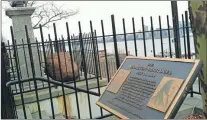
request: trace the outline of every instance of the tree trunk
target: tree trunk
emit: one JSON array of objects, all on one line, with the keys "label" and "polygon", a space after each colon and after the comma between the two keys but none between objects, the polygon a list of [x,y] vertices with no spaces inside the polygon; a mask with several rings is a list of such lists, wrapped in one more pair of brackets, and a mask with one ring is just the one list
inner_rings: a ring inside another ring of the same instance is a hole
[{"label": "tree trunk", "polygon": [[197,58],[202,60],[203,62],[203,67],[202,72],[200,77],[201,83],[201,90],[203,105],[203,110],[206,118],[207,116],[207,1],[192,1],[190,2],[189,3],[189,10],[192,27],[195,44],[195,48],[196,56]]}]

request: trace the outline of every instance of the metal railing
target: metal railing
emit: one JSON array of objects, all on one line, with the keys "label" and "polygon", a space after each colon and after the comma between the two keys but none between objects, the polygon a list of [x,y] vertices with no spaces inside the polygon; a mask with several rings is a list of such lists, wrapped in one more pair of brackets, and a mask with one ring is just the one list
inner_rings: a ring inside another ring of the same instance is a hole
[{"label": "metal railing", "polygon": [[[77,112],[77,118],[81,119],[80,106],[78,99],[78,93],[82,92],[87,94],[87,97],[89,113],[90,118],[94,118],[92,115],[91,102],[90,95],[99,96],[101,95],[100,86],[100,81],[105,78],[109,82],[114,73],[118,68],[125,57],[130,55],[139,56],[169,57],[172,58],[176,57],[172,47],[174,35],[173,33],[174,29],[170,28],[169,17],[166,15],[167,28],[163,29],[162,26],[161,17],[159,17],[159,29],[155,30],[154,31],[153,20],[150,16],[151,30],[145,30],[144,19],[143,17],[141,18],[142,22],[142,32],[136,32],[134,19],[132,17],[133,33],[127,33],[125,27],[125,18],[122,19],[124,34],[116,34],[116,27],[114,15],[111,16],[112,29],[113,35],[105,35],[104,24],[103,20],[101,20],[102,35],[98,37],[93,27],[92,21],[90,21],[90,31],[88,34],[82,33],[81,24],[82,23],[78,22],[79,28],[79,35],[75,36],[70,34],[68,23],[66,25],[67,38],[62,37],[62,38],[58,40],[55,23],[53,24],[55,40],[51,40],[49,33],[47,41],[45,39],[41,25],[40,26],[40,30],[41,40],[39,41],[36,39],[35,43],[31,43],[28,33],[27,26],[25,26],[25,31],[27,39],[27,44],[22,40],[22,44],[16,44],[16,40],[14,38],[13,29],[11,26],[12,44],[8,43],[4,48],[8,50],[10,65],[9,73],[13,77],[9,79],[6,85],[14,91],[10,93],[12,97],[17,95],[21,97],[21,104],[25,119],[27,116],[25,108],[24,94],[30,92],[34,91],[36,96],[36,101],[40,120],[42,118],[40,102],[38,91],[44,89],[49,91],[49,98],[51,105],[52,118],[55,119],[52,90],[59,86],[61,87],[64,105],[65,118],[68,119],[68,117],[65,96],[69,93],[65,93],[65,88],[74,90],[76,100]],[[190,41],[190,27],[188,23],[188,16],[186,11],[185,16],[185,20],[182,14],[182,26],[180,26],[179,31],[182,31],[183,45],[181,46],[184,50],[183,58],[188,59],[195,55],[191,50],[192,44]],[[19,63],[20,59],[25,61],[26,71],[28,75],[27,78],[22,78],[21,67]],[[96,79],[98,92],[90,91],[89,85],[89,81]],[[57,76],[52,79],[43,69],[52,69],[54,76],[57,74],[54,71],[58,70],[59,80],[57,80]],[[41,75],[36,77],[35,64],[36,61],[40,66]],[[95,118],[103,118],[112,115],[110,114],[103,114],[102,108],[100,108],[100,117]],[[112,46],[114,53],[109,53],[107,48],[110,42],[114,44]],[[64,82],[63,78],[65,74],[69,74],[70,71],[70,81]],[[25,58],[19,58],[18,49],[22,49]],[[85,88],[76,87],[78,82],[85,82]],[[48,56],[51,56],[52,64],[52,68],[48,68]],[[191,90],[190,92],[192,96],[195,93],[200,94],[200,81],[199,84],[199,90],[198,92]],[[142,43],[143,54],[137,54],[141,51],[140,44],[136,44],[141,41]],[[37,54],[38,57],[37,61],[33,60],[33,54]],[[151,44],[151,52],[149,52],[148,45],[149,41]],[[75,72],[78,68],[78,78],[75,77]],[[169,51],[165,51],[164,47],[169,47]],[[71,69],[67,71],[67,66],[70,66]],[[156,46],[155,45],[160,46],[160,52]],[[70,57],[69,64],[67,57],[68,55]],[[64,57],[60,55],[64,52]],[[29,72],[33,72],[30,77]],[[169,43],[165,44],[164,45],[164,41]],[[36,49],[37,53],[32,50]],[[156,42],[160,39],[160,43]],[[122,44],[122,48],[118,45]],[[77,63],[77,69],[75,66]],[[29,52],[29,54],[25,53]],[[31,67],[31,69],[27,68]]]}]

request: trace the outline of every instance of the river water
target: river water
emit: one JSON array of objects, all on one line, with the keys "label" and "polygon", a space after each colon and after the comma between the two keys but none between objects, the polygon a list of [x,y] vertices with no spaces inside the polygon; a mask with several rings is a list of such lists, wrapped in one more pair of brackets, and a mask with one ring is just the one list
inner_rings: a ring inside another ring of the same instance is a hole
[{"label": "river water", "polygon": [[[136,40],[137,48],[137,52],[138,56],[144,56],[144,44],[143,40]],[[153,52],[152,39],[145,40],[146,42],[146,50],[147,56],[153,56]],[[127,43],[128,50],[130,54],[128,55],[136,55],[135,52],[135,47],[134,40],[128,40]],[[156,55],[161,54],[161,40],[159,39],[154,39],[155,47],[155,53]],[[170,52],[169,41],[169,39],[167,38],[163,38],[163,48],[164,52]],[[114,52],[114,43],[112,42],[107,42],[106,45],[106,49],[107,53],[109,53],[113,54]],[[119,53],[125,53],[125,41],[120,41],[121,42],[117,42],[118,48]],[[191,53],[193,53],[195,52],[194,43],[193,37],[190,37],[190,47]],[[184,37],[180,38],[181,48],[181,53],[183,54],[185,53],[184,44]],[[175,51],[175,45],[172,37],[171,40],[171,50],[173,54]],[[74,51],[76,48],[76,50],[80,49],[80,42],[75,42],[77,43],[76,45],[72,44]],[[104,50],[104,44],[102,43],[98,43],[98,50]],[[69,51],[68,45],[66,43],[66,51]],[[185,38],[186,42],[186,51],[188,54],[187,49],[187,41]],[[92,46],[92,42],[90,44],[91,48]],[[84,45],[86,45],[85,42]],[[116,40],[118,41],[120,40]],[[53,48],[54,50],[54,47]]]},{"label": "river water", "polygon": [[[137,40],[136,42],[137,46],[137,50],[138,56],[144,56],[144,44],[143,40]],[[153,52],[152,39],[148,39],[147,41],[146,39],[146,48],[147,56],[153,56]],[[127,43],[128,51],[129,51],[131,55],[135,55],[135,45],[133,40],[131,41],[127,41]],[[161,52],[161,41],[160,39],[156,39],[154,40],[155,46],[155,53],[158,54]],[[169,39],[167,38],[163,38],[163,50],[167,52],[171,51],[170,50],[169,43]],[[110,43],[106,43],[106,47],[107,53],[114,53],[114,43],[112,42],[108,42]],[[117,42],[118,46],[119,53],[125,53],[125,42],[123,41],[119,42]],[[190,37],[190,44],[191,52],[195,52],[193,37]],[[184,38],[180,38],[181,46],[181,52],[183,53],[185,52],[184,47]],[[172,52],[175,52],[175,46],[173,40],[173,38],[171,38],[171,48]],[[104,50],[104,46],[103,43],[98,43],[99,50]],[[186,52],[187,50],[187,42],[186,44]]]}]

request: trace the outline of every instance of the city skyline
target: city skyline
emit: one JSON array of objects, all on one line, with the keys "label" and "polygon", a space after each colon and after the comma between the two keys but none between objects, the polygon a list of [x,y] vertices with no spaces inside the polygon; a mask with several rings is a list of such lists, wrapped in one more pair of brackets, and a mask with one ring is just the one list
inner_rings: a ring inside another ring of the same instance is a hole
[{"label": "city skyline", "polygon": [[[152,35],[151,26],[145,25],[144,24],[145,36],[145,40],[150,39],[152,39]],[[154,39],[159,39],[161,38],[160,33],[160,28],[153,28]],[[143,34],[142,30],[138,30],[138,32],[135,32],[136,36],[136,40],[143,40]],[[168,29],[169,28],[162,28],[162,38],[169,38]],[[179,24],[179,31],[180,37],[184,37],[183,26],[182,21],[180,21]],[[126,33],[126,39],[127,41],[134,40],[134,34],[132,33],[133,34],[129,33]],[[170,31],[170,38],[174,38],[174,33],[172,28],[174,27],[170,26],[169,25]],[[117,36],[117,41],[124,41],[124,35],[117,35],[116,38]],[[107,43],[108,42],[113,42],[113,36],[108,36],[110,37],[105,37]],[[102,38],[97,38],[98,42],[103,42]],[[192,35],[192,30],[190,26],[189,31],[190,35]],[[184,20],[184,27],[186,27],[185,22]],[[186,28],[185,30],[185,37],[186,35]]]}]

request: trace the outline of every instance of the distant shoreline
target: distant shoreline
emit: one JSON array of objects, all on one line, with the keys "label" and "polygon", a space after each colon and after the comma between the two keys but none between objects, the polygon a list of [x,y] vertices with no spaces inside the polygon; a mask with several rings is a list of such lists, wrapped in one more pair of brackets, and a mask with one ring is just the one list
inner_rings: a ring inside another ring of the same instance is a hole
[{"label": "distant shoreline", "polygon": [[[111,40],[105,40],[107,44],[108,43],[113,42],[113,39],[109,39]],[[123,39],[117,39],[117,42],[122,42],[126,40]],[[99,43],[103,43],[103,39],[100,39],[96,41]],[[134,39],[128,39],[125,41],[134,41]],[[152,38],[145,38],[145,40],[152,40]],[[137,38],[139,39],[135,39],[138,40],[144,40],[141,38]],[[154,38],[154,40],[160,39],[162,38]],[[168,38],[169,37],[161,37],[164,39]],[[170,38],[172,40],[175,38],[173,37]],[[184,38],[182,37],[184,36],[180,37],[180,38]],[[194,36],[190,36],[188,37],[192,37]]]}]

